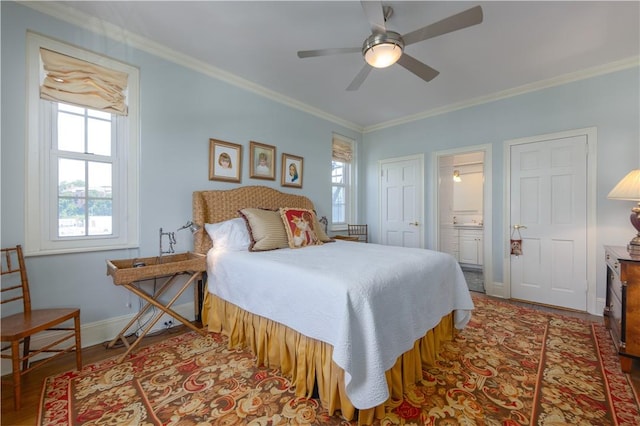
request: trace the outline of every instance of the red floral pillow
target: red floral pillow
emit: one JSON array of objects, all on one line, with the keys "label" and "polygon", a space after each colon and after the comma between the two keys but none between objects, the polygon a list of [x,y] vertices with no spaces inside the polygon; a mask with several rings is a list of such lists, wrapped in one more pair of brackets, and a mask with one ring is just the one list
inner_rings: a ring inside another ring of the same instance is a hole
[{"label": "red floral pillow", "polygon": [[320,245],[324,243],[319,239],[317,231],[315,227],[317,222],[315,214],[312,210],[296,208],[280,208],[280,214],[287,233],[289,248],[300,248],[312,245]]}]

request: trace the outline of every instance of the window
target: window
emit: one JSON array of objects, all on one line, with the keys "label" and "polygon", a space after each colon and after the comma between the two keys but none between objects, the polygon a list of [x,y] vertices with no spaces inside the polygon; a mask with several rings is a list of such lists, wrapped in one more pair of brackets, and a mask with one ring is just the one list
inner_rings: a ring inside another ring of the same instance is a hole
[{"label": "window", "polygon": [[55,183],[56,199],[50,206],[54,209],[51,213],[57,224],[51,227],[53,240],[68,237],[81,237],[103,235],[113,235],[113,169],[115,158],[112,148],[117,119],[114,115],[100,111],[53,102],[49,102],[48,108],[52,114],[53,132],[51,132],[50,155],[52,162],[50,181]]},{"label": "window", "polygon": [[335,135],[332,142],[332,172],[331,176],[332,182],[332,229],[346,229],[346,225],[352,221],[353,209],[352,205],[353,199],[353,180],[352,176],[353,148],[354,141]]},{"label": "window", "polygon": [[28,134],[25,245],[25,253],[31,255],[138,247],[138,69],[124,64],[29,32],[27,39],[28,71]]}]

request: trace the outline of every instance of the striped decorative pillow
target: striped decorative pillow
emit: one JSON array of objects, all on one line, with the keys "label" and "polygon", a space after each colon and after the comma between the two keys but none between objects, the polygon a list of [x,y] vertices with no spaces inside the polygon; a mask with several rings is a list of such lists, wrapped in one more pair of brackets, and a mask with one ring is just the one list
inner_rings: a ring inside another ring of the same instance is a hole
[{"label": "striped decorative pillow", "polygon": [[279,211],[266,210],[255,208],[240,209],[239,213],[246,221],[251,239],[251,244],[248,251],[262,251],[271,250],[289,247],[287,233],[281,218]]}]

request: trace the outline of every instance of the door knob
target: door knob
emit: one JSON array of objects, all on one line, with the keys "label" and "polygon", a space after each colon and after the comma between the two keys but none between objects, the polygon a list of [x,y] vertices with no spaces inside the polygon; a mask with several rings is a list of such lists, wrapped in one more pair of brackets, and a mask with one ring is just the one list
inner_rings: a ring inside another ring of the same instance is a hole
[{"label": "door knob", "polygon": [[513,225],[513,227],[515,230],[522,229],[526,229],[527,227],[523,225],[515,224],[517,225]]},{"label": "door knob", "polygon": [[419,224],[416,220],[416,222],[409,223],[409,225],[418,226],[419,226]]}]

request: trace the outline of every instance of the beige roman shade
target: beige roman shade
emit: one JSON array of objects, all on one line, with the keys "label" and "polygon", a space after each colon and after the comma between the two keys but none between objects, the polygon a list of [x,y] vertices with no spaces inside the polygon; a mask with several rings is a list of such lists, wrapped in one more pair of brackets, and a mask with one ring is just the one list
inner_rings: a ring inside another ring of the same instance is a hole
[{"label": "beige roman shade", "polygon": [[40,87],[40,97],[43,99],[71,104],[122,115],[127,115],[126,92],[128,81],[127,73],[106,68],[99,65],[65,55],[40,47],[40,53],[45,75]]},{"label": "beige roman shade", "polygon": [[353,154],[353,148],[351,144],[338,138],[334,137],[332,141],[332,160],[337,162],[348,163],[352,162]]}]

